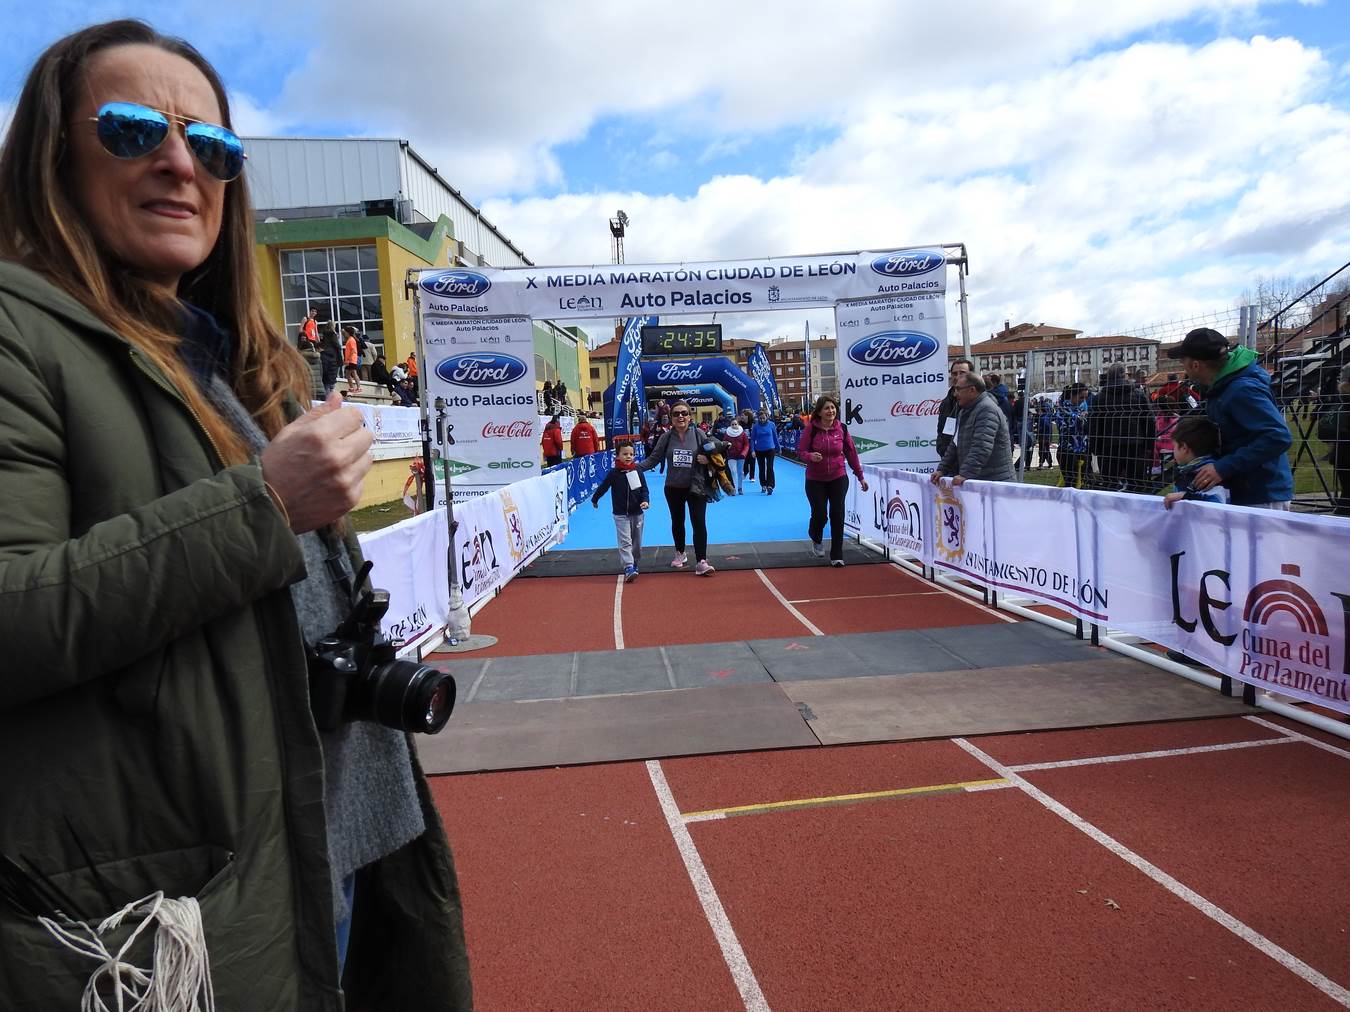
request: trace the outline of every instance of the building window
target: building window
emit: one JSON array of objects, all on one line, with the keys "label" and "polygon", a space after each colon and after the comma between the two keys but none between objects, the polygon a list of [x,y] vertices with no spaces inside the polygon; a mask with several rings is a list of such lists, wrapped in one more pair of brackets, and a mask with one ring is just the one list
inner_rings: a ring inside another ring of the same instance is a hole
[{"label": "building window", "polygon": [[589,369],[590,377],[593,381],[598,381],[600,377],[600,371],[599,367],[593,366]]},{"label": "building window", "polygon": [[287,335],[294,336],[310,307],[318,308],[320,317],[334,322],[340,328],[347,325],[353,326],[379,347],[384,345],[383,317],[375,245],[280,250],[281,287]]}]

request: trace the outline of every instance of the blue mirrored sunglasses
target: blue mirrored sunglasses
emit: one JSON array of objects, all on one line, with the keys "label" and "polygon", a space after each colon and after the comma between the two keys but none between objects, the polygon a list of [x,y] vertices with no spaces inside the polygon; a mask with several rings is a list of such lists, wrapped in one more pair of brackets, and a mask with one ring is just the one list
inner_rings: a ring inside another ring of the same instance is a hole
[{"label": "blue mirrored sunglasses", "polygon": [[102,145],[109,154],[121,159],[134,159],[150,154],[161,146],[167,138],[173,124],[182,125],[187,144],[204,169],[217,179],[227,182],[237,178],[242,171],[246,156],[241,138],[223,126],[190,120],[137,104],[112,101],[101,106],[96,117],[89,118],[97,124],[97,134]]}]

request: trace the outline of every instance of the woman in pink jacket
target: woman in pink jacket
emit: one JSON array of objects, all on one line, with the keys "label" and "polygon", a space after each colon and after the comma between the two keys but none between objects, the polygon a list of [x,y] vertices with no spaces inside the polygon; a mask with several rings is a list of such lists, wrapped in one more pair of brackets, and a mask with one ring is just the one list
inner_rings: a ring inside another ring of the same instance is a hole
[{"label": "woman in pink jacket", "polygon": [[811,507],[809,530],[813,554],[818,558],[825,557],[822,542],[828,508],[831,538],[830,565],[844,567],[843,548],[845,502],[848,486],[848,469],[855,474],[863,491],[868,490],[854,444],[845,426],[838,420],[839,406],[837,399],[830,395],[822,395],[816,402],[809,420],[798,441],[797,452],[806,467],[805,482],[806,494]]}]

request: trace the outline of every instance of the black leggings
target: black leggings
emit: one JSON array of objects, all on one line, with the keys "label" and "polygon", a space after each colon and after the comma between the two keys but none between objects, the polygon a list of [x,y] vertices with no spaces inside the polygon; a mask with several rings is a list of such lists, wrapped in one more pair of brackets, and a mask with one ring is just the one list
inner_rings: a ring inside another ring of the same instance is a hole
[{"label": "black leggings", "polygon": [[686,547],[684,513],[687,505],[693,532],[693,543],[696,561],[706,560],[707,544],[706,511],[707,501],[704,497],[691,493],[689,489],[666,486],[665,495],[670,512],[672,535],[677,553],[683,553]]},{"label": "black leggings", "polygon": [[745,479],[750,480],[754,479],[756,468],[756,452],[750,451],[745,458],[743,467]]},{"label": "black leggings", "polygon": [[775,450],[757,451],[754,456],[758,458],[760,473],[760,483],[762,487],[773,488],[775,484],[774,469]]},{"label": "black leggings", "polygon": [[819,544],[822,540],[828,507],[831,541],[830,558],[842,560],[845,517],[845,502],[850,479],[845,475],[829,481],[806,479],[805,484],[806,494],[811,507],[809,534],[813,543]]}]

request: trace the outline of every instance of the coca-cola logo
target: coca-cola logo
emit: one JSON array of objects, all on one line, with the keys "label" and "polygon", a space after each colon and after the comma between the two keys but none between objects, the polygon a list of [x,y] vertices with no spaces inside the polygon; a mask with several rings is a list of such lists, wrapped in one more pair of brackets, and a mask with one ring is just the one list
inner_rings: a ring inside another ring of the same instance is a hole
[{"label": "coca-cola logo", "polygon": [[928,416],[935,416],[939,414],[940,401],[936,399],[926,399],[916,403],[909,403],[902,401],[895,401],[891,408],[891,417]]},{"label": "coca-cola logo", "polygon": [[482,429],[482,436],[486,438],[521,438],[531,436],[533,432],[533,423],[527,420],[518,420],[507,423],[499,423],[487,422]]}]

